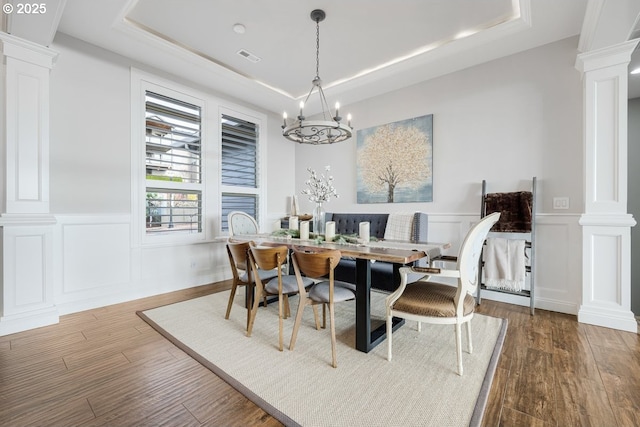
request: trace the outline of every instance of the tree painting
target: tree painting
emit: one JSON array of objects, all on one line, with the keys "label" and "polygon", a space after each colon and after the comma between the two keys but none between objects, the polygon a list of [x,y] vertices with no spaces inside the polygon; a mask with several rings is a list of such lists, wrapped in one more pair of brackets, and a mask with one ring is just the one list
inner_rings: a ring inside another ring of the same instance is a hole
[{"label": "tree painting", "polygon": [[432,153],[433,115],[424,116],[361,130],[357,134],[357,151],[358,185],[357,203],[432,202]]}]

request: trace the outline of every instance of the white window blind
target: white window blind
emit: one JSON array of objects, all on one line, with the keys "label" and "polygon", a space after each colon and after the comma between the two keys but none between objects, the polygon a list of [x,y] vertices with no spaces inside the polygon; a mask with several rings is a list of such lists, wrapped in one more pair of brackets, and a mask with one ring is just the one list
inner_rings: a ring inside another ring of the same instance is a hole
[{"label": "white window blind", "polygon": [[257,123],[224,114],[221,118],[221,130],[222,134],[221,147],[222,154],[221,159],[221,181],[223,188],[221,203],[222,203],[222,230],[228,230],[227,217],[229,212],[236,210],[245,212],[258,220],[258,163],[257,148],[259,133],[259,127]]},{"label": "white window blind", "polygon": [[202,163],[201,136],[201,107],[146,90],[145,97],[145,132],[146,154],[145,158],[146,178],[146,233],[190,233],[202,231]]}]

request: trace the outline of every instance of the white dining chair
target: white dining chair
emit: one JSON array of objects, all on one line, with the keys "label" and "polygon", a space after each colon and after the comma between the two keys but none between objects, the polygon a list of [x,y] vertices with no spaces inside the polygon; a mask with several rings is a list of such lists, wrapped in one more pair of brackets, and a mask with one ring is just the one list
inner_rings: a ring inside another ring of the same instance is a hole
[{"label": "white dining chair", "polygon": [[228,222],[229,236],[239,235],[254,234],[259,234],[259,228],[256,220],[250,215],[242,211],[233,211],[228,214],[227,218]]},{"label": "white dining chair", "polygon": [[[475,310],[475,300],[472,294],[476,291],[478,283],[478,273],[480,258],[484,242],[491,227],[498,221],[501,214],[497,212],[485,217],[470,230],[464,239],[457,257],[452,257],[456,263],[456,269],[424,267],[400,267],[401,281],[400,287],[386,298],[386,322],[388,351],[387,360],[392,361],[392,320],[394,316],[417,322],[419,332],[421,322],[436,324],[455,324],[456,350],[457,354],[458,374],[463,375],[461,340],[461,325],[466,324],[468,347],[468,353],[472,352],[470,323]],[[457,286],[431,280],[438,277],[457,280]],[[409,273],[423,274],[422,278],[407,284]]]}]

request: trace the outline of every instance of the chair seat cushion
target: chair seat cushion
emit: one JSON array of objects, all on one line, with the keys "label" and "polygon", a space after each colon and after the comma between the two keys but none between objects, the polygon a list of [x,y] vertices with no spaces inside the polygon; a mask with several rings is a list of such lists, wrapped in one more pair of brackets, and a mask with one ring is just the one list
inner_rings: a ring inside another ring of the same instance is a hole
[{"label": "chair seat cushion", "polygon": [[[296,276],[294,275],[282,275],[282,282],[283,294],[290,294],[299,292]],[[270,294],[278,294],[278,280],[277,275],[273,278],[265,285],[265,290]],[[305,288],[314,284],[313,280],[305,277],[302,278]]]},{"label": "chair seat cushion", "polygon": [[[277,277],[277,269],[267,270],[258,269],[259,278],[263,281],[270,279],[274,277]],[[240,278],[241,281],[246,282],[248,281],[248,276],[247,272],[244,272]],[[253,277],[253,273],[252,271],[252,275]]]},{"label": "chair seat cushion", "polygon": [[[400,311],[417,315],[432,317],[455,317],[456,313],[454,299],[457,291],[457,287],[431,282],[416,282],[407,285],[403,293],[400,297],[393,305],[393,309]],[[464,303],[463,312],[465,316],[472,313],[475,308],[475,300],[471,295],[467,294],[464,299]]]},{"label": "chair seat cushion", "polygon": [[[323,281],[314,285],[309,292],[309,298],[317,302],[329,302],[329,297],[330,285],[328,281]],[[347,287],[353,285],[344,282],[334,281],[334,302],[350,300],[355,298],[355,293]]]}]

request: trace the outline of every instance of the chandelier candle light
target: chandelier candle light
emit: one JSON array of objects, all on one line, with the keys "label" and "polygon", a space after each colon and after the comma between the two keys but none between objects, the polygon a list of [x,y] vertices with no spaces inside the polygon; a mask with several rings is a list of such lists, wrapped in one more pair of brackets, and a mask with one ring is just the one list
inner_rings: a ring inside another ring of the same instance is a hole
[{"label": "chandelier candle light", "polygon": [[[330,144],[348,139],[352,136],[351,115],[347,116],[347,124],[341,123],[342,118],[339,113],[340,103],[335,103],[335,114],[333,118],[322,87],[322,81],[319,75],[319,23],[325,19],[326,15],[323,10],[317,9],[312,11],[310,15],[312,20],[316,22],[316,75],[312,81],[312,86],[305,100],[300,102],[299,114],[296,120],[288,124],[288,117],[285,111],[283,115],[283,136],[288,139],[295,142],[317,145],[322,144]],[[303,109],[305,104],[309,99],[315,89],[319,95],[323,118],[322,120],[307,120],[303,113]]]}]

